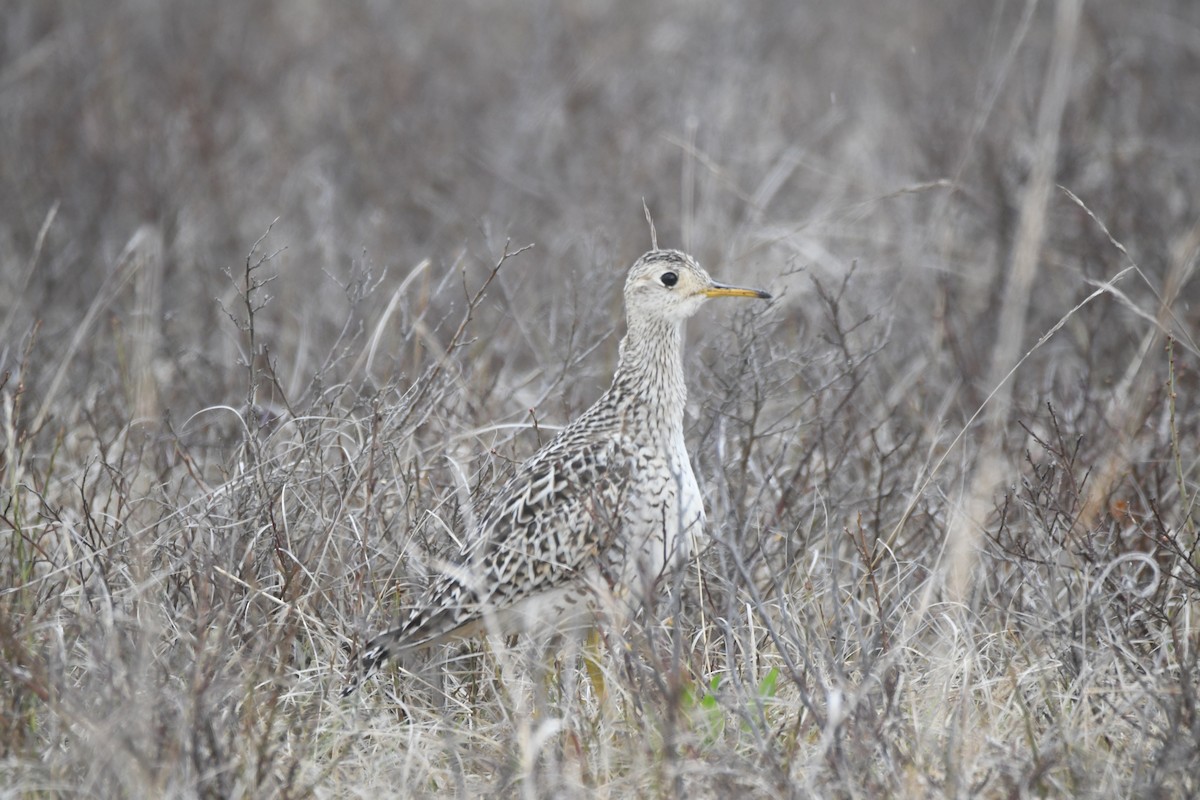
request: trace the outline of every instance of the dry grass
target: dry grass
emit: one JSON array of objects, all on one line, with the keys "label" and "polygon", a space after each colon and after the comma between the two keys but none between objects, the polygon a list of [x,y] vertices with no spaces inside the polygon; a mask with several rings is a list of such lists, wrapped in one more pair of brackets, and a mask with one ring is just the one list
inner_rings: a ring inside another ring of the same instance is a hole
[{"label": "dry grass", "polygon": [[[0,42],[0,726],[0,796],[178,796],[1185,797],[1200,794],[1200,550],[1197,546],[1197,288],[1200,107],[1181,96],[1200,76],[1200,15],[1189,0],[1085,4],[1075,20],[1066,4],[842,3],[810,7],[768,0],[733,5],[565,2],[362,5],[15,1]],[[768,287],[780,298],[768,307],[710,306],[690,331],[691,444],[715,543],[639,621],[547,655],[520,641],[450,647],[338,700],[351,652],[402,609],[468,524],[475,501],[604,388],[615,362],[623,268],[649,246],[641,200],[655,213],[660,243],[690,249],[721,278]]]}]

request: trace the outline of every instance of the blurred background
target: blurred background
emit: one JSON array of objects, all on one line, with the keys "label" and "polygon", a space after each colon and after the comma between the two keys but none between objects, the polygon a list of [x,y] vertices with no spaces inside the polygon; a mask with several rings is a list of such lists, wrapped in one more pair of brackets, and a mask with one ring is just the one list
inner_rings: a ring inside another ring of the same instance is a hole
[{"label": "blurred background", "polygon": [[[43,322],[35,348],[57,351],[112,275],[139,229],[161,248],[161,281],[153,293],[156,383],[166,407],[219,401],[232,333],[219,305],[252,245],[276,221],[264,249],[287,248],[272,265],[280,276],[261,322],[288,389],[302,385],[345,321],[347,284],[367,272],[381,282],[367,303],[385,304],[399,282],[426,258],[435,277],[462,265],[479,272],[496,259],[506,239],[537,246],[509,276],[503,305],[536,332],[554,312],[588,314],[563,299],[581,293],[601,312],[585,330],[613,328],[622,270],[650,244],[641,201],[651,208],[662,245],[687,248],[724,279],[769,285],[800,318],[807,279],[780,277],[796,269],[838,280],[857,262],[852,302],[891,319],[894,347],[935,347],[938,377],[982,389],[1023,186],[1027,183],[1053,25],[1054,3],[690,2],[357,3],[347,7],[304,1],[201,4],[134,0],[100,4],[12,0],[3,15],[0,65],[0,303],[5,324],[0,360],[8,368],[35,318]],[[1200,11],[1188,0],[1087,4],[1073,56],[1055,180],[1079,195],[1152,279],[1197,219]],[[1080,209],[1055,190],[1028,334],[1038,335],[1124,260]],[[71,384],[104,385],[133,292],[116,292],[98,326],[71,367]],[[1086,361],[1114,343],[1078,339],[1070,343]],[[1107,325],[1095,335],[1127,335]],[[1083,313],[1122,315],[1111,307]]]}]

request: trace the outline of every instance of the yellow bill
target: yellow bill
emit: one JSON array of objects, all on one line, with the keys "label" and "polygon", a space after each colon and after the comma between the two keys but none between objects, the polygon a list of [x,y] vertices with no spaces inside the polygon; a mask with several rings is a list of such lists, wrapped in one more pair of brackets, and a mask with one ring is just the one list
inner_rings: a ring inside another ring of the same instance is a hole
[{"label": "yellow bill", "polygon": [[771,295],[767,292],[762,290],[756,289],[732,286],[717,283],[713,283],[710,287],[704,290],[703,294],[708,297],[720,297],[724,296],[733,297],[748,297],[762,299],[771,299]]}]

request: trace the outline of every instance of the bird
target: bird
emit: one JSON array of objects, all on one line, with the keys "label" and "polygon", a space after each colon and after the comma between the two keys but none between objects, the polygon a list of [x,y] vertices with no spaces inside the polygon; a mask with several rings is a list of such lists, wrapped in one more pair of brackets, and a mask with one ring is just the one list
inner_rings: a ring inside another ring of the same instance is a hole
[{"label": "bird", "polygon": [[599,399],[524,463],[487,502],[459,552],[433,580],[399,624],[367,641],[357,673],[341,691],[348,696],[387,660],[407,652],[483,633],[511,634],[537,627],[561,630],[593,618],[600,598],[638,601],[672,563],[678,563],[703,542],[705,517],[702,498],[685,445],[684,426],[687,393],[682,353],[684,323],[711,297],[772,298],[763,290],[716,283],[690,254],[655,247],[630,266],[624,288],[626,327],[612,384]]}]

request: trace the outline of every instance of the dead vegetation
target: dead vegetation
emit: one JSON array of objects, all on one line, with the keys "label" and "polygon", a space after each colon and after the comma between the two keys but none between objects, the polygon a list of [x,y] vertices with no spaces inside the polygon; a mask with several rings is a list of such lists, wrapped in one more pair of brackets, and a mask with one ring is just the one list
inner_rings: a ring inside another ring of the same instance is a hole
[{"label": "dead vegetation", "polygon": [[[0,43],[0,435],[0,793],[7,795],[179,796],[1186,797],[1200,793],[1200,550],[1197,546],[1197,266],[1200,108],[1180,93],[1200,77],[1200,18],[1190,2],[996,4],[974,9],[934,0],[888,9],[864,0],[816,7],[766,0],[727,6],[585,2],[364,5],[15,2]],[[691,445],[715,544],[638,623],[547,659],[512,641],[457,646],[337,700],[353,650],[404,606],[469,524],[475,502],[604,388],[615,362],[623,269],[648,246],[641,199],[653,210],[662,244],[690,249],[720,278],[768,287],[779,299],[764,309],[719,310],[690,329]]]}]

